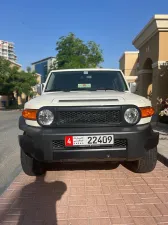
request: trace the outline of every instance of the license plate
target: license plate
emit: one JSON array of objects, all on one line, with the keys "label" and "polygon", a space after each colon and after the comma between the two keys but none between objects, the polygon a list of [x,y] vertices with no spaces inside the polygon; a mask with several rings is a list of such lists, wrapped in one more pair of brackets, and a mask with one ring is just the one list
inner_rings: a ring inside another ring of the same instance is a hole
[{"label": "license plate", "polygon": [[66,147],[75,146],[90,146],[97,145],[95,146],[106,145],[113,145],[114,143],[114,135],[96,135],[94,136],[66,136],[65,139],[65,145]]}]

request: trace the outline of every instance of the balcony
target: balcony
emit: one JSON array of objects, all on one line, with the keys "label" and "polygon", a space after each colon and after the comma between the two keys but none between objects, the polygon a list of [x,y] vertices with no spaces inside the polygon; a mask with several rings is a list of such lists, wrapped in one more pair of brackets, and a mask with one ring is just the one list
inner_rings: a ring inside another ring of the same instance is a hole
[{"label": "balcony", "polygon": [[8,55],[10,59],[14,59],[16,58],[12,55]]},{"label": "balcony", "polygon": [[13,52],[13,48],[8,48],[9,53],[10,52]]},{"label": "balcony", "polygon": [[6,59],[8,59],[8,56],[4,55],[1,56],[4,57]]},{"label": "balcony", "polygon": [[2,46],[2,49],[7,51],[8,49],[8,47],[4,46]]},{"label": "balcony", "polygon": [[2,50],[2,55],[8,55],[8,53],[7,52],[3,52]]},{"label": "balcony", "polygon": [[12,51],[9,52],[8,50],[8,54],[12,56],[14,56],[14,52]]}]

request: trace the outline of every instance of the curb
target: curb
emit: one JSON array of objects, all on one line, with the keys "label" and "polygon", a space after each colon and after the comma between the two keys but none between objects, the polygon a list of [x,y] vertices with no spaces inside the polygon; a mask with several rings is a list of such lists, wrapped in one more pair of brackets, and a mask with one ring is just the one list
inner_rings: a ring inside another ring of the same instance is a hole
[{"label": "curb", "polygon": [[168,130],[168,124],[161,123],[157,122],[151,122],[153,128],[154,127],[167,128]]},{"label": "curb", "polygon": [[159,153],[157,155],[158,160],[167,167],[168,167],[168,158],[167,158]]},{"label": "curb", "polygon": [[158,126],[162,128],[168,129],[168,124],[160,123],[158,123]]}]

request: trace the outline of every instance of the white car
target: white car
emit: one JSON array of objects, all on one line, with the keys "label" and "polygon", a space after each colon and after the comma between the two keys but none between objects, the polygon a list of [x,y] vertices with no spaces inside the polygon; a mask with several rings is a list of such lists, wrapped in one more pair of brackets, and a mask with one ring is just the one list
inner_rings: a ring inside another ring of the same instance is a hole
[{"label": "white car", "polygon": [[159,134],[153,131],[150,122],[154,111],[149,100],[143,97],[133,94],[135,87],[129,88],[128,84],[120,70],[104,69],[70,69],[66,70],[55,70],[50,72],[45,83],[38,87],[38,92],[40,96],[33,99],[26,103],[19,121],[19,128],[23,131],[23,135],[18,136],[21,149],[21,162],[24,172],[29,175],[41,175],[45,173],[43,162],[73,161],[109,161],[118,163],[124,161],[132,171],[139,172],[148,172],[154,170],[157,160],[157,147],[159,138]]}]

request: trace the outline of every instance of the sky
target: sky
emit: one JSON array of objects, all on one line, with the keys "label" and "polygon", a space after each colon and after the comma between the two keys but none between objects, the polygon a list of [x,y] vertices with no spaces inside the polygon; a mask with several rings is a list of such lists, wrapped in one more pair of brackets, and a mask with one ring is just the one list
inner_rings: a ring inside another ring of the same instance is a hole
[{"label": "sky", "polygon": [[15,51],[18,58],[18,62],[25,68],[33,62],[47,57],[56,55],[56,42],[60,36],[66,36],[69,32],[73,32],[78,37],[85,41],[93,40],[100,45],[102,50],[103,50],[104,62],[101,66],[108,68],[118,68],[119,64],[118,61],[124,51],[134,51],[136,50],[132,44],[132,41],[145,25],[152,18],[154,14],[168,14],[168,0],[141,0],[137,1],[133,0],[68,0],[14,0],[0,0],[0,40],[5,40],[15,42]]}]

